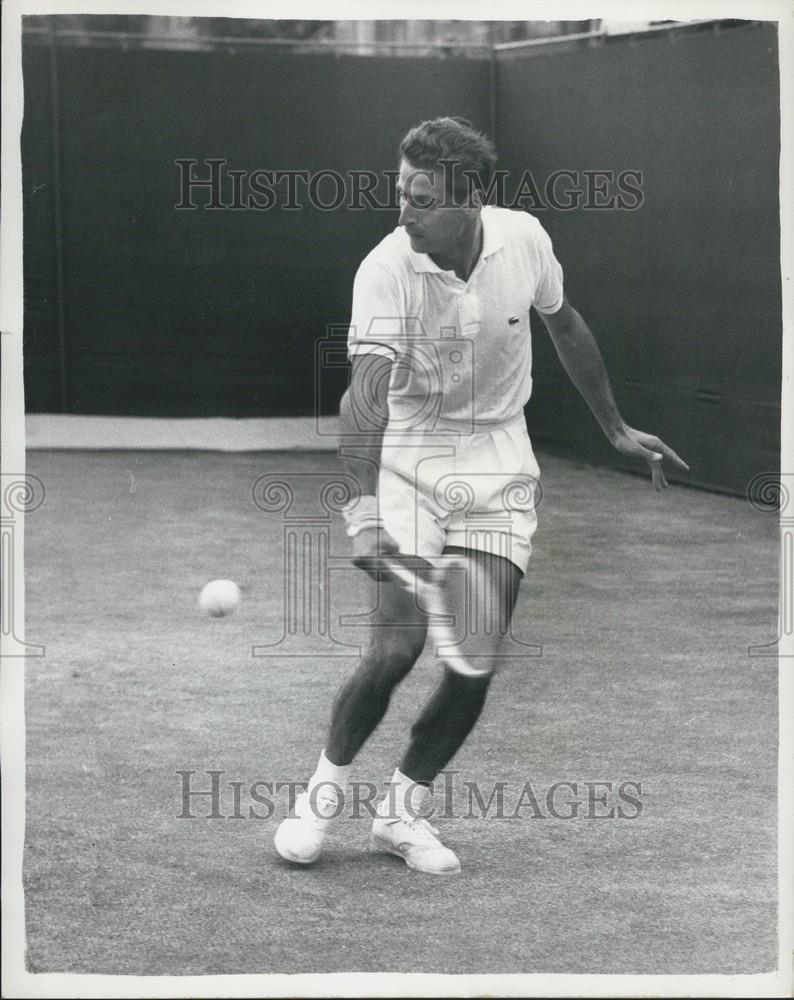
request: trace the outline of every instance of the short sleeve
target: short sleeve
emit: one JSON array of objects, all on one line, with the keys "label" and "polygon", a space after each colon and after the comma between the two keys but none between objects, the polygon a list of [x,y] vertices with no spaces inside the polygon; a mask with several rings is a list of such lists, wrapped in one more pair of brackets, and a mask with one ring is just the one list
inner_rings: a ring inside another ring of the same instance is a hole
[{"label": "short sleeve", "polygon": [[549,314],[557,312],[562,306],[564,301],[563,286],[563,273],[562,268],[555,256],[550,237],[542,226],[537,221],[536,242],[540,267],[540,271],[536,285],[533,305],[538,312]]},{"label": "short sleeve", "polygon": [[351,359],[355,356],[365,354],[378,354],[393,358],[399,353],[399,344],[404,338],[404,311],[399,284],[395,275],[381,263],[365,260],[359,267],[354,281],[351,319],[348,337],[348,354]]}]

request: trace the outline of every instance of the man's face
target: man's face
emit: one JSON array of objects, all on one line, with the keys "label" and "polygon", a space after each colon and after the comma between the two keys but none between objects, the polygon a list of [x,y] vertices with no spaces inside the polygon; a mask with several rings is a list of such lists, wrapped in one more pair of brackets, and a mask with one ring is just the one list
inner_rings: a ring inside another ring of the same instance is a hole
[{"label": "man's face", "polygon": [[397,190],[400,201],[400,211],[399,224],[404,227],[409,236],[412,250],[442,257],[453,256],[460,251],[460,242],[473,210],[454,206],[445,190],[445,180],[443,170],[439,168],[435,172],[401,161]]}]

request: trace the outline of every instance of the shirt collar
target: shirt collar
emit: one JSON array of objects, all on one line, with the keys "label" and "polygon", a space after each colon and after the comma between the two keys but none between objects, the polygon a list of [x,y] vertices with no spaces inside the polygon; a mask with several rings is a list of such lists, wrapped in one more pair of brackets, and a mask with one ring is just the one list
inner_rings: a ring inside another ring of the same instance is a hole
[{"label": "shirt collar", "polygon": [[481,256],[485,258],[505,247],[505,242],[504,233],[500,224],[498,216],[494,212],[492,206],[484,206],[481,212],[481,218],[483,226],[483,248]]},{"label": "shirt collar", "polygon": [[[483,245],[481,257],[485,259],[504,247],[504,235],[501,227],[490,206],[484,206],[480,216],[483,228]],[[443,274],[447,273],[436,264],[428,254],[416,252],[412,249],[407,235],[403,229],[403,233],[407,246],[408,256],[413,268],[416,273],[436,273]]]}]

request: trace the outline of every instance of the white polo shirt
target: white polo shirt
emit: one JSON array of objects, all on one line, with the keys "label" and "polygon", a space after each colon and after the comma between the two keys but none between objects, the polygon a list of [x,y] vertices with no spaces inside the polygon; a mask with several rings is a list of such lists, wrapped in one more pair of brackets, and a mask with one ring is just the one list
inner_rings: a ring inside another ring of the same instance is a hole
[{"label": "white polo shirt", "polygon": [[523,212],[488,206],[482,208],[483,251],[467,282],[438,267],[429,255],[412,251],[407,233],[399,226],[364,258],[355,277],[348,349],[350,357],[367,353],[386,354],[394,359],[389,390],[390,429],[471,431],[509,422],[522,412],[532,390],[529,308],[553,314],[563,305],[563,276],[548,235],[535,217]]}]

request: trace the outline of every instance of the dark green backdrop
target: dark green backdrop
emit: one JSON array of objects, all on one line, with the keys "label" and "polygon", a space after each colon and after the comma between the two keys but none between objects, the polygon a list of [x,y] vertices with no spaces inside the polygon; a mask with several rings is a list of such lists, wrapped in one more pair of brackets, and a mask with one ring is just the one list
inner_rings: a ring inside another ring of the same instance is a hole
[{"label": "dark green backdrop", "polygon": [[[638,211],[536,209],[565,267],[568,294],[599,336],[626,417],[663,434],[692,463],[694,483],[740,492],[753,474],[778,468],[781,325],[778,199],[778,86],[776,26],[749,24],[674,31],[580,47],[568,44],[499,52],[494,60],[456,56],[370,58],[285,52],[274,46],[178,52],[24,35],[25,376],[28,411],[175,416],[311,415],[315,406],[315,346],[330,326],[348,321],[352,278],[360,258],[397,222],[393,211],[320,211],[305,204],[301,211],[179,211],[179,158],[226,159],[229,169],[393,170],[397,140],[414,121],[444,113],[462,114],[496,137],[502,166],[516,179],[528,168],[539,185],[555,170],[642,170],[644,202]],[[534,438],[568,446],[596,462],[615,459],[565,378],[544,333],[536,331],[536,393],[527,413]],[[345,382],[341,367],[323,376],[321,407],[332,411]]]},{"label": "dark green backdrop", "polygon": [[[770,25],[751,25],[718,31],[661,34],[634,41],[615,40],[604,46],[499,61],[496,130],[504,167],[519,174],[528,164],[539,179],[562,169],[642,170],[644,202],[637,211],[537,211],[565,268],[568,297],[584,314],[601,344],[625,417],[664,436],[690,463],[696,483],[742,491],[754,473],[778,468],[782,334],[778,195],[779,115],[776,29]],[[534,337],[536,390],[528,415],[535,436],[571,441],[579,453],[595,460],[611,460],[612,453],[558,363],[546,335]]]}]

